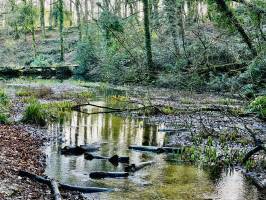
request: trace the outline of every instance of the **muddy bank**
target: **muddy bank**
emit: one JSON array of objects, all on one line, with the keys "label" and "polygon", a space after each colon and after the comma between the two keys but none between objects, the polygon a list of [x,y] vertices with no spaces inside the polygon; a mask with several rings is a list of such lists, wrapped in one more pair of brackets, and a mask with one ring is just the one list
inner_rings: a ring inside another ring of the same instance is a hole
[{"label": "muddy bank", "polygon": [[[39,175],[43,175],[45,167],[45,156],[42,149],[47,139],[44,135],[40,134],[41,131],[33,128],[20,126],[13,126],[1,125],[0,128],[0,193],[0,199],[10,200],[21,199],[51,199],[50,189],[47,186],[39,184],[18,176],[18,170],[26,170]],[[79,194],[67,193],[62,193],[64,199],[83,199]]]}]

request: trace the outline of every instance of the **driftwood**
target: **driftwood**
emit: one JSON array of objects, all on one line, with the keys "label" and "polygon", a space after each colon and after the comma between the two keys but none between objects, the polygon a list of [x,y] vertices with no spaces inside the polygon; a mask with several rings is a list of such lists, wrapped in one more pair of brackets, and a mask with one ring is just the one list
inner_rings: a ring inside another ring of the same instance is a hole
[{"label": "driftwood", "polygon": [[91,177],[89,178],[96,179],[111,178],[124,178],[129,176],[129,173],[125,172],[91,172],[89,176]]},{"label": "driftwood", "polygon": [[[89,187],[81,187],[68,185],[66,184],[58,183],[59,190],[60,189],[71,191],[76,191],[84,193],[92,193],[105,192],[109,192],[113,191],[112,189],[108,188]],[[50,179],[40,176],[24,171],[20,171],[19,170],[18,175],[22,177],[26,177],[30,179],[38,182],[41,183],[48,185],[50,188],[51,183],[51,179]],[[58,192],[52,192],[55,194]]]},{"label": "driftwood", "polygon": [[53,194],[55,200],[61,200],[62,199],[61,196],[59,189],[58,183],[53,179],[51,179],[50,183],[50,187]]},{"label": "driftwood", "polygon": [[248,152],[245,156],[242,162],[244,165],[246,163],[251,156],[260,151],[263,150],[266,152],[266,148],[264,146],[260,145],[257,146],[253,149]]},{"label": "driftwood", "polygon": [[84,156],[84,158],[88,160],[99,159],[107,160],[112,163],[115,164],[120,163],[118,162],[123,163],[128,163],[129,161],[129,157],[120,157],[117,155],[115,155],[111,157],[107,157],[95,155],[89,153],[85,153]]},{"label": "driftwood", "polygon": [[137,164],[132,164],[125,167],[125,171],[128,172],[135,172],[140,170],[147,166],[149,166],[155,163],[154,161],[147,161],[149,162],[144,162]]},{"label": "driftwood", "polygon": [[137,150],[142,151],[147,151],[157,153],[180,153],[182,149],[181,148],[171,147],[164,147],[148,146],[142,146],[133,145],[129,146],[129,149]]}]

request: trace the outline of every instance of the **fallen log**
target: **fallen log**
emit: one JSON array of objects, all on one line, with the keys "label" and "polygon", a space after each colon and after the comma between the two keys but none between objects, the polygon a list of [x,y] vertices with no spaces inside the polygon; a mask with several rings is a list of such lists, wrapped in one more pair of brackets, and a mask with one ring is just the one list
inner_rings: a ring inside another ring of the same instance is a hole
[{"label": "fallen log", "polygon": [[168,133],[177,132],[185,132],[190,131],[186,128],[177,129],[165,128],[161,128],[163,129],[158,129],[158,132],[170,132]]},{"label": "fallen log", "polygon": [[62,149],[61,150],[61,154],[64,155],[81,155],[85,152],[84,149],[83,149],[78,146],[66,146]]},{"label": "fallen log", "polygon": [[54,197],[54,200],[61,200],[62,199],[61,196],[59,189],[58,183],[53,179],[51,179],[50,182],[50,186],[52,193]]},{"label": "fallen log", "polygon": [[84,158],[88,160],[99,159],[107,160],[112,163],[128,163],[129,161],[129,157],[120,157],[117,155],[115,155],[111,157],[107,157],[95,155],[89,153],[85,153],[84,156]]},{"label": "fallen log", "polygon": [[245,156],[242,161],[243,164],[245,164],[251,156],[262,150],[264,150],[266,153],[266,148],[264,146],[260,145],[258,145],[258,146],[248,152]]},{"label": "fallen log", "polygon": [[147,151],[157,153],[180,153],[182,150],[182,148],[172,147],[164,147],[148,146],[142,146],[133,145],[129,146],[129,150],[130,149],[142,151]]},{"label": "fallen log", "polygon": [[125,156],[120,157],[116,155],[115,155],[108,159],[110,161],[108,162],[115,163],[129,163],[129,157]]},{"label": "fallen log", "polygon": [[142,151],[146,151],[158,153],[163,153],[164,151],[161,147],[151,146],[142,146],[133,145],[129,146],[129,149],[137,150]]},{"label": "fallen log", "polygon": [[[113,191],[112,189],[108,188],[90,187],[83,187],[67,185],[67,184],[58,183],[59,188],[65,190],[72,191],[76,191],[84,193],[92,193],[105,192],[109,192]],[[45,184],[49,186],[50,182],[50,179],[44,177],[29,173],[29,172],[24,171],[20,171],[19,170],[18,175],[22,177],[26,177],[30,179],[38,182],[41,183]]]},{"label": "fallen log", "polygon": [[80,148],[84,150],[86,152],[91,152],[98,151],[100,147],[101,146],[95,145],[90,145],[86,144],[88,145],[80,145]]},{"label": "fallen log", "polygon": [[111,178],[125,178],[129,176],[129,173],[125,172],[91,172],[89,176],[91,177],[89,178],[96,179]]},{"label": "fallen log", "polygon": [[154,161],[150,161],[146,162],[143,162],[136,165],[137,164],[132,164],[125,167],[125,171],[128,172],[135,172],[140,170],[147,166],[149,166],[155,163]]},{"label": "fallen log", "polygon": [[165,153],[181,153],[182,149],[183,148],[173,147],[162,147],[162,149],[163,149]]},{"label": "fallen log", "polygon": [[99,156],[88,153],[85,153],[84,156],[85,159],[88,160],[99,159],[108,160],[109,158],[110,157]]},{"label": "fallen log", "polygon": [[81,155],[87,152],[93,152],[99,150],[100,147],[99,146],[91,145],[81,145],[79,146],[67,146],[62,149],[61,150],[61,154],[66,155]]}]

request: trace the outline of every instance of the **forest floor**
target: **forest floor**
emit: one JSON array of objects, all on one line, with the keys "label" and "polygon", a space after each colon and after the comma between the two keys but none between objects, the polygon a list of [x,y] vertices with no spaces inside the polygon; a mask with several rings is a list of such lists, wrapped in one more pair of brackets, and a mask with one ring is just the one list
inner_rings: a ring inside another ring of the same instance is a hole
[{"label": "forest floor", "polygon": [[[29,180],[18,176],[18,171],[21,170],[27,171],[39,175],[43,175],[45,167],[45,156],[43,151],[43,147],[47,139],[45,135],[39,130],[35,128],[28,126],[23,126],[21,125],[17,126],[1,125],[0,128],[0,174],[0,199],[11,200],[15,200],[19,199],[23,200],[30,199],[47,199],[47,200],[52,198],[50,190],[47,186]],[[64,192],[63,191],[62,195],[64,199],[83,199],[79,194]]]}]

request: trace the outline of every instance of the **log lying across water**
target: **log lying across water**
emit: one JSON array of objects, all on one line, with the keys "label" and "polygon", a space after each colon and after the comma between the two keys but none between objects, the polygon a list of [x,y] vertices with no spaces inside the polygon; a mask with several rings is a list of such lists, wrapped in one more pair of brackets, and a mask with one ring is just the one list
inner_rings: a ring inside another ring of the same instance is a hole
[{"label": "log lying across water", "polygon": [[155,164],[155,162],[153,161],[147,161],[149,162],[144,162],[137,164],[132,164],[125,167],[125,171],[128,172],[135,172],[140,170],[147,166],[149,166],[153,164]]},{"label": "log lying across water", "polygon": [[79,146],[67,146],[62,149],[61,150],[61,154],[66,155],[81,155],[87,152],[93,152],[99,150],[100,147],[99,146],[91,145],[81,145]]},{"label": "log lying across water", "polygon": [[146,151],[158,153],[163,153],[164,151],[161,147],[151,146],[144,146],[130,145],[129,148],[130,149],[141,151]]},{"label": "log lying across water", "polygon": [[[26,177],[30,179],[47,185],[50,187],[54,187],[58,184],[58,188],[61,189],[71,191],[76,191],[84,193],[92,193],[105,192],[109,192],[113,191],[112,189],[108,188],[89,187],[83,187],[73,186],[61,183],[55,184],[55,181],[48,178],[47,178],[40,176],[24,171],[20,171],[19,170],[18,175],[22,177]],[[51,188],[53,194],[56,194],[56,196],[60,196],[58,195],[57,195],[59,190],[58,190],[54,188],[53,191]]]},{"label": "log lying across water", "polygon": [[112,163],[129,163],[129,157],[120,157],[117,155],[115,155],[111,157],[107,157],[95,155],[89,153],[85,153],[84,156],[84,158],[88,160],[99,159],[107,160]]},{"label": "log lying across water", "polygon": [[164,147],[148,146],[142,146],[133,145],[129,146],[129,149],[137,150],[142,151],[146,151],[158,153],[179,153],[183,150],[181,148],[171,147]]},{"label": "log lying across water", "polygon": [[89,178],[96,179],[111,178],[125,178],[129,176],[129,173],[125,172],[91,172],[89,176],[91,177]]}]

